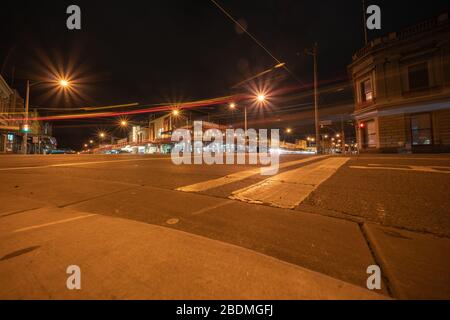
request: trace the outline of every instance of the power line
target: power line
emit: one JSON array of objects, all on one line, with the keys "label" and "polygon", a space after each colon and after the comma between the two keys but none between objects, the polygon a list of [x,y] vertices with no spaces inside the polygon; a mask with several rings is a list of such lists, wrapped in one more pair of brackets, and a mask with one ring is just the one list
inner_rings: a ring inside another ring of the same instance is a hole
[{"label": "power line", "polygon": [[[224,14],[231,20],[245,33],[259,46],[273,59],[276,61],[277,65],[283,64],[280,60],[275,57],[263,44],[244,27],[229,13],[216,1],[215,0],[211,0],[212,3]],[[297,82],[302,83],[296,75],[288,68],[286,64],[283,65],[283,67]]]}]

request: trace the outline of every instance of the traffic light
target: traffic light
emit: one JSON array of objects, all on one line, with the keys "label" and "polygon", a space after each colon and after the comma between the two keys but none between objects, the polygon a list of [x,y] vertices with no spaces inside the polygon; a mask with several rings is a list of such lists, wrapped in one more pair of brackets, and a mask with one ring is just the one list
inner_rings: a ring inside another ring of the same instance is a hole
[{"label": "traffic light", "polygon": [[29,124],[24,124],[22,128],[22,130],[25,134],[26,133],[30,132],[30,128]]}]

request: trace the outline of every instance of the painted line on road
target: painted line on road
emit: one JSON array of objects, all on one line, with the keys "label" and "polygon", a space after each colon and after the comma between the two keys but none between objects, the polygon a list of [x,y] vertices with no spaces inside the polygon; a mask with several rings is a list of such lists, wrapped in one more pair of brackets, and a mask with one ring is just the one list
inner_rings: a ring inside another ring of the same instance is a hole
[{"label": "painted line on road", "polygon": [[386,160],[384,159],[391,160],[430,160],[449,161],[450,163],[450,157],[395,157],[385,156],[387,157],[382,156],[376,157],[362,156],[358,156],[352,159],[355,160]]},{"label": "painted line on road", "polygon": [[171,159],[171,157],[162,157],[160,158],[138,159],[124,159],[118,160],[98,161],[82,162],[74,163],[70,163],[56,164],[40,166],[22,167],[4,168],[0,168],[0,171],[10,171],[19,170],[40,169],[58,167],[65,167],[78,166],[94,164],[99,164],[110,163],[123,162],[144,161],[150,161],[164,159]]},{"label": "painted line on road", "polygon": [[44,224],[37,225],[19,229],[13,231],[13,233],[17,233],[27,231],[41,228],[54,225],[65,223],[69,222],[83,219],[95,216],[97,216],[97,214],[88,214],[90,215],[85,215],[67,219],[56,221]]},{"label": "painted line on road", "polygon": [[[190,192],[200,192],[223,186],[225,185],[244,180],[252,176],[259,174],[261,169],[255,169],[234,173],[220,178],[209,180],[202,182],[182,187],[176,189],[177,191]],[[328,156],[317,156],[308,158],[294,161],[280,163],[279,168],[286,168],[292,166],[309,162],[321,159]]]},{"label": "painted line on road", "polygon": [[369,170],[382,170],[403,171],[425,172],[430,173],[437,173],[450,174],[450,171],[438,170],[434,169],[437,168],[446,169],[450,169],[449,167],[429,166],[408,166],[401,168],[403,167],[393,167],[383,166],[372,164],[367,165],[369,166],[350,166],[348,167],[352,169]]},{"label": "painted line on road", "polygon": [[201,209],[192,213],[192,215],[199,215],[207,212],[213,210],[229,205],[234,203],[234,201],[230,200],[226,200],[226,201],[219,203],[219,204],[207,207]]},{"label": "painted line on road", "polygon": [[233,192],[229,198],[235,200],[256,204],[266,204],[275,207],[289,209],[293,209],[306,199],[318,186],[327,180],[336,173],[338,169],[350,160],[350,158],[340,158],[330,158],[296,169],[285,172],[243,189]]}]

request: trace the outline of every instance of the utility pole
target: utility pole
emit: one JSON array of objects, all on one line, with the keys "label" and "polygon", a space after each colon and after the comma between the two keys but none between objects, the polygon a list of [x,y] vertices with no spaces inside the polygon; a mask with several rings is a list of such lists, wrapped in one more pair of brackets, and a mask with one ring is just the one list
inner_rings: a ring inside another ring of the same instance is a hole
[{"label": "utility pole", "polygon": [[26,91],[25,110],[25,120],[23,130],[24,130],[23,143],[22,148],[25,155],[27,154],[28,131],[29,127],[28,120],[29,122],[29,103],[30,87],[30,83],[28,79],[27,81]]},{"label": "utility pole", "polygon": [[318,97],[318,45],[316,42],[311,50],[306,50],[305,53],[309,55],[313,56],[314,62],[314,98],[315,120],[315,129],[316,143],[317,153],[320,154],[321,152],[321,145],[319,129],[319,117],[318,102],[319,104]]},{"label": "utility pole", "polygon": [[245,131],[245,135],[247,135],[247,124],[248,126],[247,121],[247,106],[245,106],[244,109],[244,123]]},{"label": "utility pole", "polygon": [[365,39],[365,45],[367,45],[368,41],[367,27],[366,24],[366,7],[365,0],[362,0],[363,12],[363,31]]}]

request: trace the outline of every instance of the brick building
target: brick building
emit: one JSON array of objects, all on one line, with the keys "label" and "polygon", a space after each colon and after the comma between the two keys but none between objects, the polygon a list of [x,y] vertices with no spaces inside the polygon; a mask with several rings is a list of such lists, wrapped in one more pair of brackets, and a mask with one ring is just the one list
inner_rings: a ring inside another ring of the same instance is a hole
[{"label": "brick building", "polygon": [[348,68],[353,82],[355,101],[354,115],[356,120],[358,143],[362,152],[411,152],[415,153],[428,152],[450,152],[450,26],[448,12],[435,18],[423,22],[399,32],[391,33],[385,37],[373,40],[353,56],[353,61]]}]

